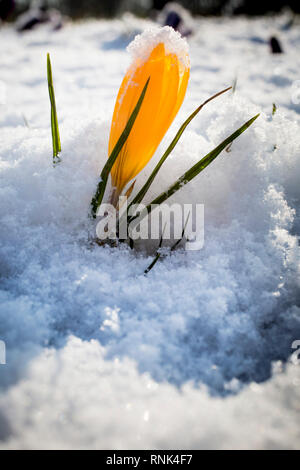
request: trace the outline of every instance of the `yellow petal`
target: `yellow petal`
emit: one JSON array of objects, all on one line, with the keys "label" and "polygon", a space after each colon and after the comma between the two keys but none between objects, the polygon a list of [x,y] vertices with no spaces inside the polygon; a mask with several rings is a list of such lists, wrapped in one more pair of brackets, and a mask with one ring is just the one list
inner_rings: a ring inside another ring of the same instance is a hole
[{"label": "yellow petal", "polygon": [[141,108],[130,134],[117,159],[112,169],[112,185],[117,188],[119,194],[124,186],[141,171],[151,158],[172,122],[182,103],[186,91],[189,75],[189,68],[181,62],[176,54],[166,51],[164,43],[159,43],[153,49],[145,63],[140,59],[136,59],[129,69],[124,78],[119,91],[115,106],[112,122],[109,143],[109,155],[113,149],[125,126],[147,80],[150,75],[150,82]]}]

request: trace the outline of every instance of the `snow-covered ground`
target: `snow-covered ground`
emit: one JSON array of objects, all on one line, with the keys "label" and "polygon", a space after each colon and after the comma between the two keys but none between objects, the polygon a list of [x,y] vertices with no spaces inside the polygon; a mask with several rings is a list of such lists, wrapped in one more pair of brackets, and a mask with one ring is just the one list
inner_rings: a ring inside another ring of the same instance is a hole
[{"label": "snow-covered ground", "polygon": [[[145,277],[142,273],[154,257],[145,251],[96,246],[90,242],[95,228],[87,214],[101,168],[107,157],[108,134],[116,94],[130,59],[125,47],[137,32],[150,24],[128,17],[121,21],[92,21],[70,25],[53,34],[45,28],[19,36],[8,26],[0,30],[0,149],[1,284],[0,339],[6,343],[6,365],[0,365],[0,448],[300,448],[300,369],[291,343],[300,339],[299,214],[300,192],[300,92],[299,24],[288,29],[286,16],[259,19],[215,19],[195,20],[196,34],[190,38],[191,76],[186,98],[180,112],[157,153],[137,185],[137,189],[184,118],[206,98],[237,80],[237,90],[212,102],[193,121],[151,189],[150,196],[156,195],[192,164],[258,111],[261,118],[203,173],[169,201],[205,203],[205,247],[198,252],[180,250],[162,261]],[[46,54],[51,53],[62,145],[62,165],[52,168],[49,100],[46,79]],[[280,38],[285,54],[270,55],[267,40],[274,33]],[[272,118],[272,103],[276,103],[277,113]]]}]

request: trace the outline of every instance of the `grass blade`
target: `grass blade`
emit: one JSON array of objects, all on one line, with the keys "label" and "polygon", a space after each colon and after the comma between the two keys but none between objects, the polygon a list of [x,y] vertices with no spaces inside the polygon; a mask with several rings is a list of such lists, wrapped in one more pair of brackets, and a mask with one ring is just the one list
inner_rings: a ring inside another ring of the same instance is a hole
[{"label": "grass blade", "polygon": [[48,52],[47,57],[47,75],[49,95],[51,107],[51,126],[52,136],[53,158],[53,165],[61,161],[59,157],[59,153],[61,152],[61,146],[59,130],[58,123],[55,96],[53,83],[52,70],[50,58],[50,54]]},{"label": "grass blade", "polygon": [[[146,207],[147,211],[147,214],[150,214],[152,209],[151,205],[158,205],[162,203],[166,200],[182,187],[190,181],[195,177],[202,171],[232,142],[248,128],[259,116],[259,114],[250,119],[220,144],[213,150],[204,157],[186,172],[171,186],[164,192],[157,197]],[[129,223],[137,217],[133,216],[128,222]]]},{"label": "grass blade", "polygon": [[190,211],[188,215],[182,231],[181,238],[175,242],[176,243],[172,246],[170,251],[174,251],[176,248],[180,243],[183,239],[185,234],[185,230],[190,216]]},{"label": "grass blade", "polygon": [[124,130],[118,140],[107,161],[102,170],[96,192],[91,202],[92,210],[92,215],[95,219],[97,210],[101,203],[103,198],[107,183],[110,171],[128,137],[136,119],[140,110],[149,83],[150,77],[149,77],[143,89],[136,105],[126,125]]},{"label": "grass blade", "polygon": [[[165,257],[167,255],[161,255],[163,254],[158,251],[161,248],[162,244],[163,236],[165,229],[166,225],[165,224],[163,232],[161,236],[159,246],[155,257],[151,263],[146,269],[144,272],[144,275],[146,275],[154,266],[161,257]],[[182,231],[181,238],[174,243],[176,244],[173,244],[170,250],[170,251],[174,251],[183,239],[184,237],[186,227],[189,219],[190,213],[188,215]]]},{"label": "grass blade", "polygon": [[155,265],[161,256],[161,253],[159,252],[158,251],[155,257],[149,266],[145,269],[144,274],[144,275],[148,274],[148,273]]},{"label": "grass blade", "polygon": [[188,125],[192,120],[199,112],[205,105],[217,97],[231,89],[231,87],[229,87],[214,95],[205,101],[190,115],[182,125],[174,138],[156,166],[145,184],[129,205],[128,207],[128,211],[131,205],[140,203],[146,194],[154,179],[163,164],[174,148]]},{"label": "grass blade", "polygon": [[166,225],[167,224],[165,224],[160,240],[158,248],[156,254],[155,258],[153,260],[147,268],[145,269],[144,274],[145,275],[152,269],[157,262],[160,257],[161,257],[161,253],[159,251],[160,247],[161,249],[163,237]]}]

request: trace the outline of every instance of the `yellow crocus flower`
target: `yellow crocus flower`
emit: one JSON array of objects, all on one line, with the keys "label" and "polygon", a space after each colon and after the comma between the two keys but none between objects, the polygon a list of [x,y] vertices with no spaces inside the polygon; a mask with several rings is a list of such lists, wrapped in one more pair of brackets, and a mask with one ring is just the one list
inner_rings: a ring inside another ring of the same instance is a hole
[{"label": "yellow crocus flower", "polygon": [[145,166],[150,160],[175,117],[184,99],[189,77],[189,59],[186,52],[182,55],[168,49],[168,45],[163,42],[159,42],[150,49],[147,60],[140,57],[135,58],[124,78],[120,87],[115,106],[112,121],[109,142],[109,154],[110,154],[124,129],[149,76],[150,80],[146,94],[139,113],[129,136],[112,168],[111,174],[112,178],[112,185],[115,189],[111,201],[116,205],[119,195],[128,182],[134,178]]}]

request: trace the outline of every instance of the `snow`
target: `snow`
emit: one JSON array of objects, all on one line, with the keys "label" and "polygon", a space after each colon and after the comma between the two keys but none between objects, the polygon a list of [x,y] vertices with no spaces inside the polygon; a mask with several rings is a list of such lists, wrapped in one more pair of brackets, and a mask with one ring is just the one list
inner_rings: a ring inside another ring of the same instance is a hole
[{"label": "snow", "polygon": [[138,34],[129,45],[127,49],[134,59],[138,59],[143,62],[148,58],[151,52],[157,44],[163,43],[167,52],[174,54],[182,61],[184,67],[189,67],[189,59],[188,55],[189,49],[187,41],[177,32],[172,28],[168,26],[161,27],[155,26],[146,29],[142,34]]},{"label": "snow", "polygon": [[[190,38],[191,77],[183,107],[150,165],[137,180],[136,192],[186,116],[202,101],[237,80],[237,88],[207,105],[190,125],[150,189],[148,200],[157,195],[196,161],[257,112],[262,114],[239,139],[197,178],[170,199],[170,203],[198,202],[205,205],[205,243],[202,251],[178,251],[158,262],[146,277],[142,273],[152,260],[157,241],[133,251],[125,246],[114,248],[92,244],[96,226],[87,215],[101,168],[106,160],[110,121],[118,88],[131,59],[125,48],[138,32],[153,24],[127,16],[122,20],[74,23],[50,35],[46,27],[20,37],[9,27],[2,27],[0,43],[2,98],[0,117],[1,225],[0,243],[1,275],[0,339],[6,342],[6,365],[0,365],[0,448],[261,448],[299,448],[300,365],[291,360],[293,342],[300,339],[299,178],[300,153],[299,120],[300,105],[295,97],[295,82],[298,78],[300,36],[298,27],[286,28],[286,16],[257,19],[194,19],[196,34]],[[51,54],[62,146],[62,163],[54,169],[52,165],[49,100],[46,79],[46,52]],[[267,40],[276,31],[286,52],[278,57],[270,55]],[[272,103],[277,105],[277,113],[272,117]]]}]

